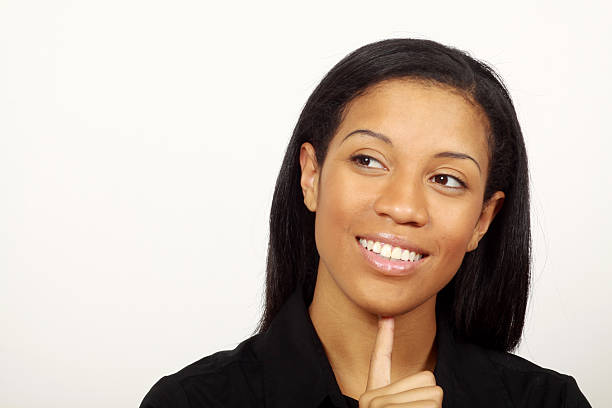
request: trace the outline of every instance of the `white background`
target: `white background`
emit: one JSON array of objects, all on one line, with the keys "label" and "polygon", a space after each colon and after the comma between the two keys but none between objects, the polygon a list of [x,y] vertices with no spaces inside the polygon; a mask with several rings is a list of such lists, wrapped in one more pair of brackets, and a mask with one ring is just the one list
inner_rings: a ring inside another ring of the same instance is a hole
[{"label": "white background", "polygon": [[276,177],[290,134],[306,99],[324,74],[347,53],[368,42],[393,37],[429,38],[465,50],[494,66],[509,86],[524,131],[530,160],[534,246],[533,285],[523,342],[516,353],[538,364],[573,376],[593,406],[610,406],[608,369],[612,364],[611,281],[611,168],[611,13],[609,7],[594,3],[448,2],[304,2],[299,5],[221,2],[128,0],[69,1],[0,0],[0,385],[0,407],[135,407],[157,379],[217,350],[233,348],[252,333],[261,310],[270,203]]}]

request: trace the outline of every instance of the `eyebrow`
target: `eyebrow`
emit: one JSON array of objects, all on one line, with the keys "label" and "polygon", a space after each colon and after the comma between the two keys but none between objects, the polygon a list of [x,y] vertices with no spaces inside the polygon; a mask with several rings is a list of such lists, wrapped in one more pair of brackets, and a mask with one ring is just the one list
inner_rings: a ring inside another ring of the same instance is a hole
[{"label": "eyebrow", "polygon": [[362,134],[371,136],[381,140],[386,143],[392,146],[394,146],[393,145],[390,139],[386,136],[380,133],[375,132],[367,129],[358,129],[351,132],[344,137],[340,144],[341,144],[349,137],[356,134]]},{"label": "eyebrow", "polygon": [[[474,158],[467,154],[458,152],[448,151],[443,151],[445,152],[440,152],[434,155],[434,158],[445,158],[464,159],[468,159],[474,162],[478,168],[479,172],[482,173],[481,168],[478,162]],[[375,132],[371,130],[365,129],[358,129],[351,132],[344,137],[340,144],[341,144],[349,137],[356,134],[361,134],[371,136],[383,141],[393,147],[392,141],[386,136],[380,133]]]},{"label": "eyebrow", "polygon": [[444,151],[446,152],[441,152],[434,155],[435,158],[439,158],[443,157],[459,159],[467,159],[471,160],[475,163],[478,168],[478,169],[481,174],[481,169],[479,163],[472,157],[466,154],[458,152]]}]

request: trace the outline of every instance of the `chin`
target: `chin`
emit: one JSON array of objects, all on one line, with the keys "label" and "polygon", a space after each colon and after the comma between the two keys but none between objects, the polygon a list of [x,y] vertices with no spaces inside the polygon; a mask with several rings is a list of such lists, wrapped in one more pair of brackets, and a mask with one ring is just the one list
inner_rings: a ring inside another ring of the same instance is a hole
[{"label": "chin", "polygon": [[415,298],[414,296],[405,293],[402,295],[393,296],[393,294],[388,291],[383,294],[379,294],[372,292],[366,293],[362,293],[354,301],[361,309],[373,315],[388,316],[398,316],[408,313],[417,309],[425,303],[428,299]]},{"label": "chin", "polygon": [[394,299],[387,296],[386,297],[376,298],[372,298],[370,297],[358,299],[356,302],[361,309],[373,315],[382,316],[397,316],[402,315],[415,309],[421,305],[413,303],[415,301],[406,298]]},{"label": "chin", "polygon": [[395,302],[387,302],[386,304],[376,305],[369,307],[367,311],[372,314],[379,315],[385,317],[393,317],[401,315],[410,312],[413,308],[404,304]]}]

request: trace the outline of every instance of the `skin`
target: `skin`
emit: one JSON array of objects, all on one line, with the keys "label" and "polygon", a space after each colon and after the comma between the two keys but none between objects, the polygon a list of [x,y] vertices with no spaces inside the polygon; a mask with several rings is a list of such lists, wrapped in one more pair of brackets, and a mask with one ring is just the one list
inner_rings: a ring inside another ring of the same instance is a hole
[{"label": "skin", "polygon": [[[486,117],[478,105],[457,90],[407,79],[393,79],[376,84],[348,105],[341,122],[330,143],[324,163],[319,167],[312,144],[304,143],[300,150],[301,180],[305,206],[315,213],[315,239],[320,258],[314,296],[308,312],[322,342],[342,393],[360,401],[360,406],[368,407],[374,399],[377,406],[403,402],[410,406],[441,406],[443,390],[436,384],[433,372],[437,359],[435,305],[437,294],[455,275],[466,252],[474,250],[503,203],[504,193],[499,191],[483,204],[489,161],[487,138],[489,130]],[[429,255],[413,274],[401,277],[384,275],[369,266],[361,255],[356,237],[377,231],[397,235],[426,250]],[[474,158],[478,165],[471,160],[445,157],[435,158],[434,154],[445,151],[461,152]],[[356,129],[366,129],[385,135],[393,145],[361,132],[342,140]],[[357,154],[368,155],[370,159],[350,158]],[[421,405],[415,401],[430,401],[430,405]],[[463,188],[456,179],[464,181],[467,186]]]}]

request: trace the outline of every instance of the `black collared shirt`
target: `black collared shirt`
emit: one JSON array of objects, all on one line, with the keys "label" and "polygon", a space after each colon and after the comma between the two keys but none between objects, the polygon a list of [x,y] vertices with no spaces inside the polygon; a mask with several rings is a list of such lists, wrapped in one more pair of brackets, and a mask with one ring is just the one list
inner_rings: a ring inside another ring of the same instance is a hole
[{"label": "black collared shirt", "polygon": [[[358,406],[358,402],[341,393],[323,347],[310,318],[300,287],[297,288],[281,309],[266,332],[252,336],[241,343],[233,350],[220,351],[195,362],[174,374],[161,378],[151,389],[142,402],[140,408],[211,408],[215,407],[317,408],[322,407],[350,408]],[[437,362],[434,371],[436,382],[444,391],[443,408],[548,407],[591,407],[573,377],[538,366],[516,355],[487,349],[472,344],[455,341],[446,319],[437,314]]]}]

